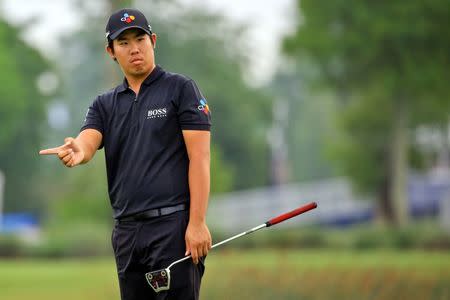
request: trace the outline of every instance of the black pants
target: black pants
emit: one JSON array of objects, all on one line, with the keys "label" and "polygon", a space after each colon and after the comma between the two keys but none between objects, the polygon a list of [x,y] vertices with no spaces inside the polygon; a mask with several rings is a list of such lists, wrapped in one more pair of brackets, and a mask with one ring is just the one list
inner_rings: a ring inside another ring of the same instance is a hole
[{"label": "black pants", "polygon": [[172,214],[137,222],[117,222],[114,228],[112,236],[112,244],[115,255],[119,280],[120,291],[122,300],[148,300],[152,299],[163,300],[172,300],[181,299],[186,300],[199,299],[200,282],[205,269],[203,259],[196,265],[190,260],[185,261],[171,267],[170,290],[155,293],[146,280],[145,273],[165,268],[178,259],[184,257],[185,251],[185,233],[189,219],[188,211],[180,211]]}]

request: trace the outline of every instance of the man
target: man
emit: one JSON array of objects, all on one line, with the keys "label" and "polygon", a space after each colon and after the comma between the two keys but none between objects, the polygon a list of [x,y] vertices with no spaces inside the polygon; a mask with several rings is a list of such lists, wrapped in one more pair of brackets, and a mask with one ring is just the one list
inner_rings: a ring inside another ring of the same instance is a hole
[{"label": "man", "polygon": [[[211,247],[211,237],[205,221],[210,183],[210,131],[211,121],[209,108],[206,101],[192,80],[181,75],[167,72],[154,63],[154,49],[157,37],[152,31],[144,15],[136,9],[121,9],[111,15],[106,27],[107,46],[106,51],[119,65],[125,77],[123,83],[96,98],[88,110],[84,124],[77,138],[66,138],[65,143],[59,147],[41,150],[39,154],[56,154],[65,166],[73,167],[91,160],[97,149],[104,147],[110,200],[116,222],[113,232],[112,241],[117,266],[121,296],[124,300],[147,299],[198,299],[201,278],[204,271],[204,258]],[[171,270],[171,289],[156,294],[146,282],[144,273],[166,267],[172,262],[190,253],[192,259],[174,266]]]}]

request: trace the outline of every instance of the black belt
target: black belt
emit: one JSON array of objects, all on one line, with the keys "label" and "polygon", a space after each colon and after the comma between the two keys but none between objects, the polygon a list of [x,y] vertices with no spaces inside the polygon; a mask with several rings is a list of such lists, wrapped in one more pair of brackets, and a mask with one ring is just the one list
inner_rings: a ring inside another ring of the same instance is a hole
[{"label": "black belt", "polygon": [[186,204],[179,204],[179,205],[154,209],[149,210],[137,213],[132,215],[117,219],[117,221],[122,222],[136,221],[140,221],[156,217],[168,215],[176,212],[186,210]]}]

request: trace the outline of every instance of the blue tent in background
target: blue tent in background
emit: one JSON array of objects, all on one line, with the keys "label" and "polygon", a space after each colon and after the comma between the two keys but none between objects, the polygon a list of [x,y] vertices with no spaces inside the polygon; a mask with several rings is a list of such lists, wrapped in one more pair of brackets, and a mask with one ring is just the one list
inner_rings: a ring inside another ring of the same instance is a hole
[{"label": "blue tent in background", "polygon": [[1,220],[0,229],[0,233],[20,233],[29,230],[35,230],[39,228],[39,223],[37,217],[30,213],[9,213],[11,214],[6,214],[2,216]]}]

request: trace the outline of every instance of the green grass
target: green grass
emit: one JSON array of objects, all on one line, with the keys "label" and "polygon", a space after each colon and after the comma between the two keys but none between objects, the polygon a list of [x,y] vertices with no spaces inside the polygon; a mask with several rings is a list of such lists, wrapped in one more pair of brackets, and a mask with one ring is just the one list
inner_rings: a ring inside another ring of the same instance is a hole
[{"label": "green grass", "polygon": [[71,300],[88,299],[118,299],[118,286],[116,279],[114,262],[112,260],[105,259],[101,260],[50,260],[46,261],[42,260],[36,261],[0,261],[0,299],[7,300],[31,299],[36,300],[46,299],[50,300],[57,299]]},{"label": "green grass", "polygon": [[[220,251],[211,252],[207,260],[207,268],[203,281],[201,294],[203,300],[216,299],[408,299],[450,299],[450,253],[411,252],[365,251],[360,252],[328,251],[308,251],[276,250],[242,251],[224,249]],[[0,261],[0,299],[5,300],[31,299],[36,300],[119,299],[115,268],[113,260],[108,258],[91,260],[38,260]]]},{"label": "green grass", "polygon": [[239,297],[233,299],[449,299],[450,295],[450,254],[419,252],[368,252],[304,251],[293,252],[289,251],[262,251],[260,252],[247,252],[240,255],[235,252],[220,254],[220,259],[215,259],[212,254],[208,259],[208,272],[205,277],[203,293],[204,299],[232,299],[238,293]]}]

